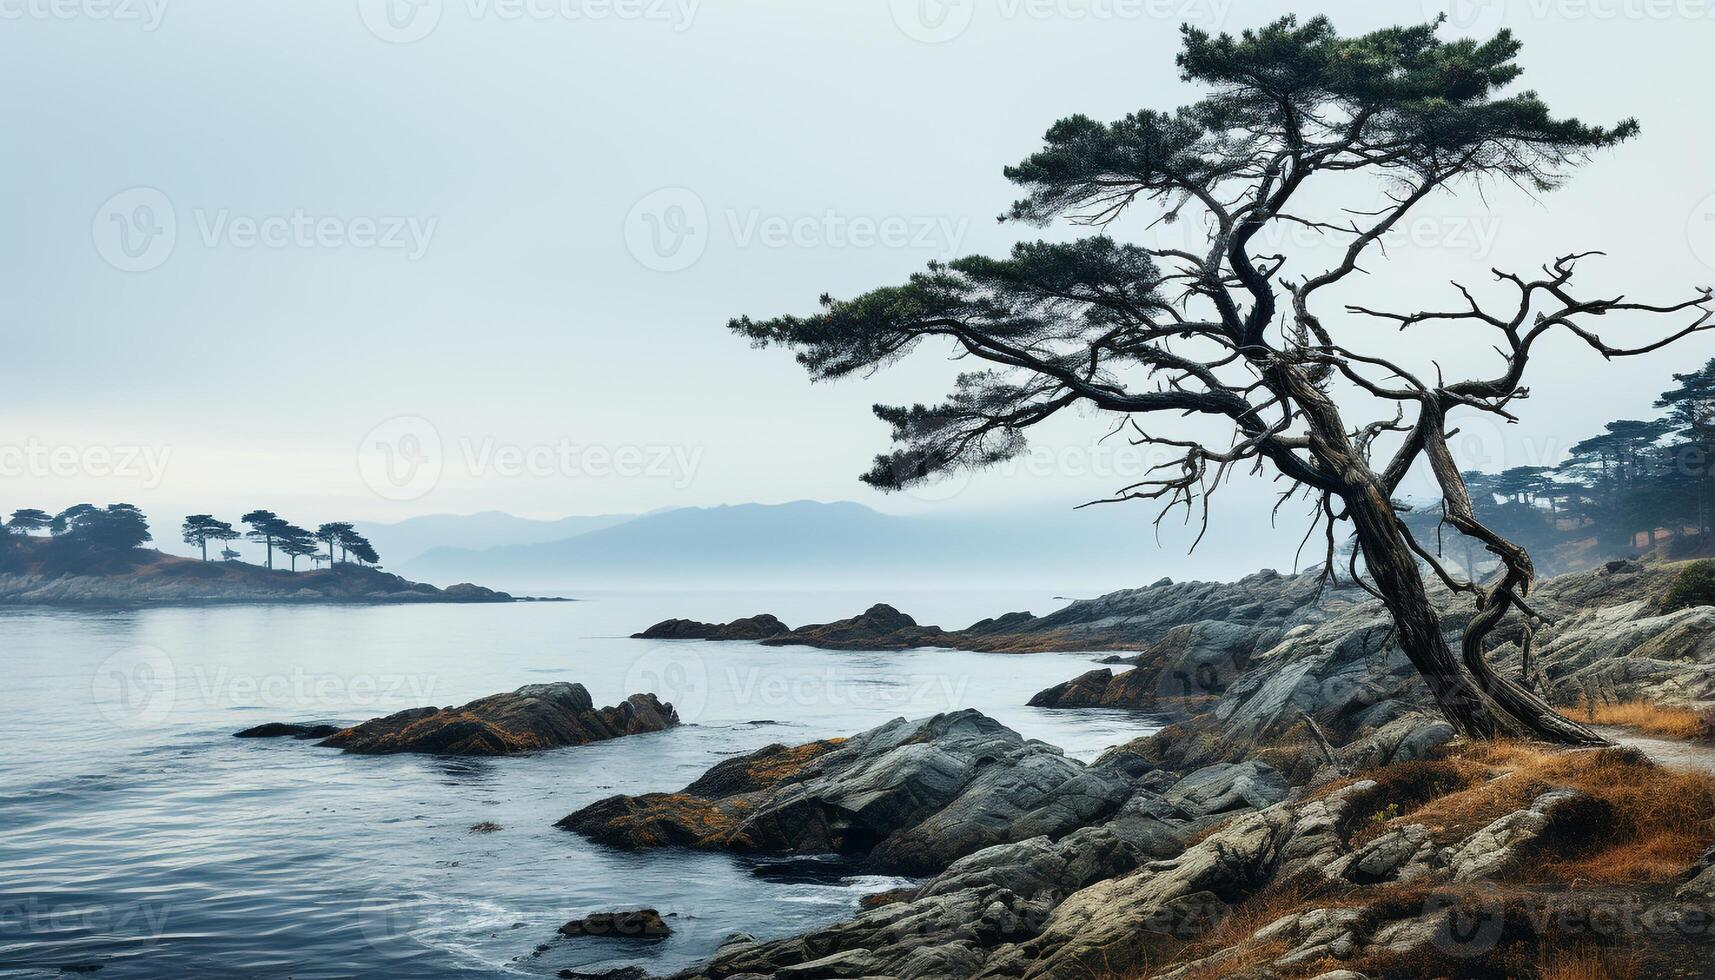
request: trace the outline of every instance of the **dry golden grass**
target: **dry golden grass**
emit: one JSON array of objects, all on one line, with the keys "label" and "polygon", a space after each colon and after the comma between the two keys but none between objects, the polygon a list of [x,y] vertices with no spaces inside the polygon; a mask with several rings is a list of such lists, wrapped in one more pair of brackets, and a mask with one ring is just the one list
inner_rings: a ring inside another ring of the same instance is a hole
[{"label": "dry golden grass", "polygon": [[1621,727],[1647,734],[1676,740],[1715,740],[1715,730],[1706,714],[1687,708],[1666,707],[1645,702],[1627,702],[1619,704],[1597,706],[1593,711],[1585,706],[1561,709],[1561,714],[1573,720],[1599,725]]},{"label": "dry golden grass", "polygon": [[1588,946],[1574,946],[1548,950],[1542,961],[1538,980],[1637,980],[1642,969],[1634,952]]},{"label": "dry golden grass", "polygon": [[[1540,907],[1546,896],[1582,894],[1587,888],[1652,886],[1672,883],[1715,839],[1715,777],[1666,769],[1629,749],[1567,751],[1533,742],[1459,742],[1436,758],[1387,766],[1316,790],[1318,797],[1363,778],[1378,784],[1355,808],[1342,832],[1359,844],[1395,827],[1424,824],[1440,844],[1452,844],[1555,788],[1577,789],[1595,801],[1568,811],[1551,837],[1557,850],[1534,858],[1507,880],[1487,883],[1478,899],[1502,897],[1524,910]],[[1341,893],[1300,882],[1277,882],[1242,903],[1210,933],[1173,950],[1154,970],[1194,962],[1240,945],[1258,930],[1288,914],[1320,908],[1362,905],[1384,920],[1420,915],[1432,891],[1426,885],[1382,885]],[[1524,930],[1490,958],[1451,966],[1505,969],[1493,974],[1551,980],[1636,980],[1642,971],[1634,950],[1567,943],[1566,936],[1534,936]],[[1411,977],[1467,976],[1442,961],[1328,962],[1298,964],[1283,976],[1311,977],[1333,969],[1355,969],[1370,976]],[[1191,980],[1209,980],[1268,963],[1284,950],[1274,943],[1240,949],[1237,954],[1192,975]],[[1113,973],[1117,976],[1147,976],[1147,972]],[[1525,930],[1526,913],[1514,917]]]},{"label": "dry golden grass", "polygon": [[1457,754],[1458,759],[1487,771],[1487,777],[1388,820],[1388,825],[1425,824],[1437,840],[1451,844],[1506,814],[1529,806],[1541,794],[1560,787],[1580,790],[1599,803],[1573,818],[1587,818],[1589,825],[1563,827],[1557,837],[1573,849],[1548,855],[1531,866],[1538,880],[1548,883],[1646,884],[1672,882],[1715,838],[1715,776],[1662,769],[1635,751],[1620,749],[1564,751],[1534,743],[1498,741],[1465,745]]}]

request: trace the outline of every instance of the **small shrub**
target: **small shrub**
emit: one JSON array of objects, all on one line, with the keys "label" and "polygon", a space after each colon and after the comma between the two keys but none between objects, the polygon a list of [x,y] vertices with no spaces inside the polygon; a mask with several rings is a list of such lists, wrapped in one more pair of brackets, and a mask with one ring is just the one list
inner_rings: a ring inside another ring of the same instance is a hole
[{"label": "small shrub", "polygon": [[1715,560],[1702,560],[1689,563],[1680,573],[1675,582],[1662,597],[1661,606],[1666,613],[1696,606],[1715,605]]}]

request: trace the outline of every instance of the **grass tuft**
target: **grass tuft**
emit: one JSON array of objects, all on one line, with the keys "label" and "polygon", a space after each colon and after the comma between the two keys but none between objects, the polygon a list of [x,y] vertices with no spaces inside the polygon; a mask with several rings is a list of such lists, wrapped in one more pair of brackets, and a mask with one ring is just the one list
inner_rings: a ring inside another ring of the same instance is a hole
[{"label": "grass tuft", "polygon": [[1687,708],[1662,706],[1645,702],[1635,701],[1594,707],[1563,708],[1560,713],[1570,719],[1584,723],[1624,728],[1642,733],[1676,740],[1715,741],[1715,713]]}]

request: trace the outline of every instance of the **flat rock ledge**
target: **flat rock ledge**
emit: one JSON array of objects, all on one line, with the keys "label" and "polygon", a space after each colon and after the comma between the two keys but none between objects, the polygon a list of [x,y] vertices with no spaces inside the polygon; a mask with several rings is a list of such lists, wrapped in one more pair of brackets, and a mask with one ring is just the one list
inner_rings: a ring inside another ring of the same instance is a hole
[{"label": "flat rock ledge", "polygon": [[499,756],[584,744],[675,727],[681,723],[672,705],[659,700],[654,694],[634,694],[616,706],[595,708],[587,689],[582,684],[559,682],[524,686],[512,692],[492,695],[457,707],[408,709],[345,729],[275,723],[258,726],[235,734],[243,738],[280,737],[310,738],[328,736],[316,744],[360,754],[418,753],[440,755]]}]

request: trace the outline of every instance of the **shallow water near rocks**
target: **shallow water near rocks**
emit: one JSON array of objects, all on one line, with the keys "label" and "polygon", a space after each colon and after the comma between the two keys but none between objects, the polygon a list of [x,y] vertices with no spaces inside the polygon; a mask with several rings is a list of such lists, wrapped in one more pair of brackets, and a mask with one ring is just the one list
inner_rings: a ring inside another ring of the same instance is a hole
[{"label": "shallow water near rocks", "polygon": [[[605,795],[677,790],[722,758],[768,745],[850,734],[889,720],[972,706],[1081,760],[1156,728],[1151,718],[1115,711],[1048,711],[1024,706],[1034,692],[1074,676],[1105,654],[848,653],[742,643],[646,642],[625,637],[670,615],[721,621],[768,610],[794,625],[852,615],[879,599],[949,629],[1017,608],[1041,613],[1064,604],[1043,593],[705,593],[597,595],[576,603],[475,606],[178,608],[134,611],[0,610],[0,652],[7,678],[0,741],[0,976],[53,976],[63,967],[101,967],[98,976],[528,976],[632,964],[664,973],[705,959],[728,933],[784,936],[851,915],[862,895],[898,884],[841,866],[675,851],[630,854],[604,849],[552,825],[566,814]],[[419,704],[449,705],[533,682],[581,681],[601,705],[644,690],[676,703],[684,728],[501,760],[354,756],[292,740],[236,740],[232,732],[267,720],[352,722]],[[594,911],[656,907],[675,932],[660,943],[555,938],[559,924]]]}]

